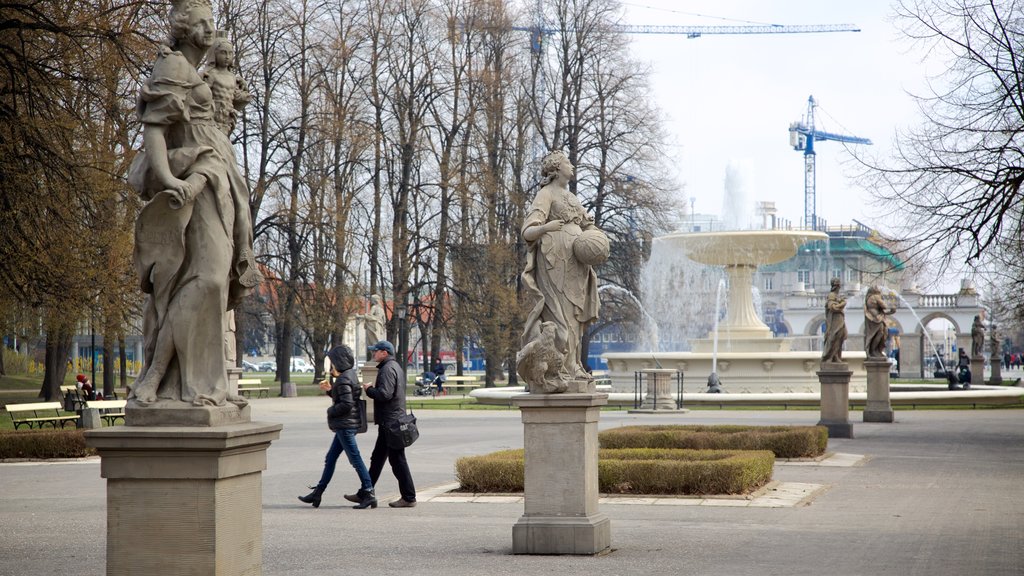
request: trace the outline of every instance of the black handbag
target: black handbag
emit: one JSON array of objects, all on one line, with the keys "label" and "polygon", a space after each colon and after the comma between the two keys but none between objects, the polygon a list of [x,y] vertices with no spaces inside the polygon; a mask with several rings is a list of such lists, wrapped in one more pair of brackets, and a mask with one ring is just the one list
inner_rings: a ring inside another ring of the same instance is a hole
[{"label": "black handbag", "polygon": [[419,432],[416,423],[416,418],[410,409],[409,414],[404,414],[396,419],[388,423],[386,427],[387,433],[387,443],[390,448],[395,449],[403,449],[412,445],[419,438]]},{"label": "black handbag", "polygon": [[367,408],[367,400],[359,398],[356,402],[360,420],[359,428],[357,429],[357,433],[364,433],[368,431]]}]

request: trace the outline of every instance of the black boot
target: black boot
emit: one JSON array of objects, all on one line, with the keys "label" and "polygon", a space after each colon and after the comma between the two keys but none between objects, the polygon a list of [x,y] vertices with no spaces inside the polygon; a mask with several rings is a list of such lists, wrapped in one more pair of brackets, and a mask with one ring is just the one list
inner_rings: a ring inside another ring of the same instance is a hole
[{"label": "black boot", "polygon": [[373,490],[361,490],[356,494],[360,496],[360,502],[355,506],[352,507],[355,509],[376,508],[378,504]]},{"label": "black boot", "polygon": [[344,499],[354,503],[360,503],[362,499],[361,495],[363,491],[360,488],[356,493],[352,494],[345,494]]},{"label": "black boot", "polygon": [[314,508],[318,508],[321,502],[321,498],[325,488],[318,486],[310,487],[313,491],[309,494],[305,496],[299,496],[298,499],[304,503],[311,504]]}]

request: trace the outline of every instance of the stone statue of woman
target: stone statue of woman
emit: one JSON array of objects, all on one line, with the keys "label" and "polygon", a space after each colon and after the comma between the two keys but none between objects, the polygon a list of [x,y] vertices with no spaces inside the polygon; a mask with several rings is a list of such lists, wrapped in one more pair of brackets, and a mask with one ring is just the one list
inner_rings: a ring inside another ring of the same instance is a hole
[{"label": "stone statue of woman", "polygon": [[586,325],[598,318],[599,304],[597,277],[593,267],[607,259],[609,246],[607,238],[596,226],[578,198],[570,190],[568,184],[574,173],[574,167],[562,151],[553,151],[543,159],[541,187],[527,213],[521,233],[527,244],[527,263],[522,276],[526,301],[530,308],[521,339],[521,349],[517,356],[517,370],[531,393],[557,393],[567,391],[571,381],[592,381],[581,360],[581,338]]},{"label": "stone statue of woman", "polygon": [[847,330],[845,320],[845,314],[846,298],[840,293],[841,283],[840,278],[832,278],[830,283],[831,289],[825,304],[825,329],[823,349],[821,360],[822,363],[830,362],[835,363],[843,362],[842,357],[842,349],[847,336]]},{"label": "stone statue of woman", "polygon": [[864,305],[865,320],[864,325],[864,348],[868,358],[886,358],[885,350],[887,338],[887,315],[895,312],[895,308],[887,308],[878,286],[871,286],[867,292]]},{"label": "stone statue of woman", "polygon": [[246,400],[228,395],[224,334],[227,327],[227,315],[261,279],[254,260],[248,188],[238,169],[234,150],[226,135],[214,122],[214,95],[197,70],[216,37],[210,0],[174,0],[169,14],[170,38],[159,49],[150,77],[143,84],[136,109],[143,126],[144,151],[135,157],[127,180],[146,203],[136,221],[135,261],[142,289],[148,296],[144,309],[143,332],[146,363],[132,389],[130,406],[224,406],[228,401],[241,406]]},{"label": "stone statue of woman", "polygon": [[971,330],[972,343],[971,352],[971,357],[974,358],[983,356],[985,337],[985,329],[980,315],[976,315],[974,318]]}]

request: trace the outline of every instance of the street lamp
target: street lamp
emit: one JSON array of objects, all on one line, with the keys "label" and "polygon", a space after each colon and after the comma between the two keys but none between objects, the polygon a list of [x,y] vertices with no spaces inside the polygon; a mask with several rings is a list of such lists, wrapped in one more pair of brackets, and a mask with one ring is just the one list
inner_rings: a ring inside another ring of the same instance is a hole
[{"label": "street lamp", "polygon": [[402,368],[403,374],[406,370],[407,356],[407,350],[408,345],[407,340],[406,320],[407,308],[405,303],[397,305],[396,313],[398,317],[398,359]]}]

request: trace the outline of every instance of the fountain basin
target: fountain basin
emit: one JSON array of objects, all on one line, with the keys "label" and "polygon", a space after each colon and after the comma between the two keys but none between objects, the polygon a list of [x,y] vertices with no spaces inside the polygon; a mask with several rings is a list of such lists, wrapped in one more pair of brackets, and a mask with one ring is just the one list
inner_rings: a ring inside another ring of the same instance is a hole
[{"label": "fountain basin", "polygon": [[[726,392],[742,394],[801,393],[820,394],[820,384],[816,373],[820,368],[820,352],[743,352],[719,351],[717,355],[717,373]],[[684,373],[684,394],[702,392],[707,389],[707,380],[712,370],[713,354],[705,352],[633,352],[629,353],[607,353],[602,356],[608,363],[612,389],[616,392],[633,392],[634,372],[657,367],[679,370]],[[850,392],[867,392],[867,376],[864,364],[866,354],[862,351],[849,351],[842,356],[853,373],[850,384]]]},{"label": "fountain basin", "polygon": [[[980,386],[964,391],[947,391],[944,385],[936,385],[934,391],[899,392],[899,385],[893,385],[889,400],[893,406],[996,406],[1019,405],[1024,402],[1024,388],[1012,386]],[[730,393],[696,393],[684,392],[683,407],[712,406],[726,409],[732,406],[820,406],[820,395],[809,393],[750,393],[746,394]],[[482,404],[510,405],[512,396],[525,393],[522,387],[498,387],[474,389],[469,395]],[[608,406],[632,407],[636,401],[635,395],[631,392],[608,392]],[[864,406],[866,402],[866,392],[850,392],[850,406]],[[683,414],[675,411],[661,411],[665,414]]]}]

